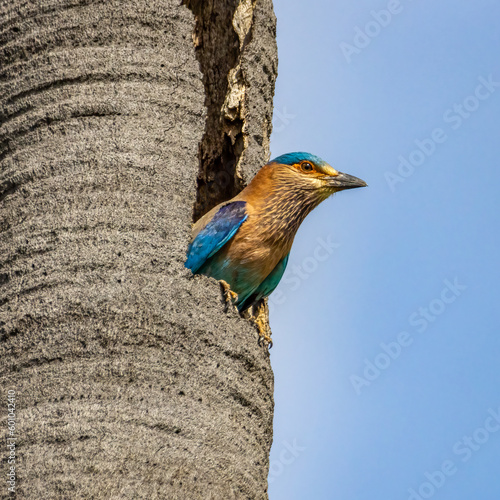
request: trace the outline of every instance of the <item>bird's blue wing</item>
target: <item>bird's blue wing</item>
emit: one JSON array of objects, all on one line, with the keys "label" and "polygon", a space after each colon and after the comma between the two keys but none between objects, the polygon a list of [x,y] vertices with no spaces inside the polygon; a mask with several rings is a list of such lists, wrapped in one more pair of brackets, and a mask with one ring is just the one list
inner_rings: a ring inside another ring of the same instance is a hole
[{"label": "bird's blue wing", "polygon": [[199,270],[202,265],[219,250],[231,239],[248,216],[246,212],[246,202],[242,201],[235,201],[220,208],[213,217],[197,235],[188,247],[187,258],[185,266],[195,273]]},{"label": "bird's blue wing", "polygon": [[276,266],[273,270],[257,288],[254,292],[244,297],[239,297],[238,308],[240,312],[251,306],[254,303],[271,294],[277,286],[281,279],[286,268],[289,257],[288,253]]}]

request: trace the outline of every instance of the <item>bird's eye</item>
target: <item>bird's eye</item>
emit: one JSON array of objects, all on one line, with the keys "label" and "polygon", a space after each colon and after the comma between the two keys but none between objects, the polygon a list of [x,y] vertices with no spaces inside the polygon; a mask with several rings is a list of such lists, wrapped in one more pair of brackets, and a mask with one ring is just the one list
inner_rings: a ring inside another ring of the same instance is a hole
[{"label": "bird's eye", "polygon": [[305,172],[310,172],[314,170],[314,169],[311,163],[307,162],[303,162],[301,165],[301,169]]}]

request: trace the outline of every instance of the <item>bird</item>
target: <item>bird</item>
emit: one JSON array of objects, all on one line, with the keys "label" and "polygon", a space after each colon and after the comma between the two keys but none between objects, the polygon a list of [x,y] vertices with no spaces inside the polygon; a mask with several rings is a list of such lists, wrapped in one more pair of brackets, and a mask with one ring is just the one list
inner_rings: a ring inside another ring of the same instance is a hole
[{"label": "bird", "polygon": [[[366,182],[356,177],[338,171],[319,157],[305,152],[292,152],[277,157],[263,165],[248,185],[235,197],[216,206],[198,220],[193,226],[185,266],[195,274],[202,274],[219,280],[228,300],[232,301],[241,314],[253,307],[261,305],[277,286],[285,272],[293,241],[299,227],[307,215],[323,201],[338,191],[367,186]],[[259,338],[272,347],[272,340],[258,311],[255,322],[259,330]]]}]

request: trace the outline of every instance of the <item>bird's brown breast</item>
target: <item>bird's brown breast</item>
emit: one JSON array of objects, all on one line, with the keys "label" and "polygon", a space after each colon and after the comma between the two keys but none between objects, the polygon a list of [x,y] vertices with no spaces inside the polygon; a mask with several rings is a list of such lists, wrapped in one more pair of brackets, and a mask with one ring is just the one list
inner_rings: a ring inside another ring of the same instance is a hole
[{"label": "bird's brown breast", "polygon": [[250,213],[248,219],[244,222],[235,235],[222,250],[230,257],[232,263],[244,267],[259,276],[263,279],[268,276],[280,261],[284,257],[289,253],[293,239],[289,241],[281,238],[277,238],[272,232],[270,227],[262,223],[262,219],[255,214]]}]

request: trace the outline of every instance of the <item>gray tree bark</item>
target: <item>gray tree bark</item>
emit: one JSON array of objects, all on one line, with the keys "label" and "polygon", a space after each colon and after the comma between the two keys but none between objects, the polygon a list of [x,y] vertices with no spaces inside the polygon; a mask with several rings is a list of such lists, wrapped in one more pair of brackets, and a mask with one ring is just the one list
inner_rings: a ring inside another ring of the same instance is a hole
[{"label": "gray tree bark", "polygon": [[[11,0],[0,3],[0,359],[2,436],[6,430],[7,390],[16,390],[16,490],[18,498],[147,498],[190,499],[267,498],[268,457],[272,440],[273,378],[267,351],[258,346],[255,328],[224,303],[217,281],[192,274],[183,267],[192,220],[241,189],[268,158],[274,85],[277,69],[275,22],[271,0],[156,0]],[[2,450],[2,495],[6,495],[7,453]]]}]

